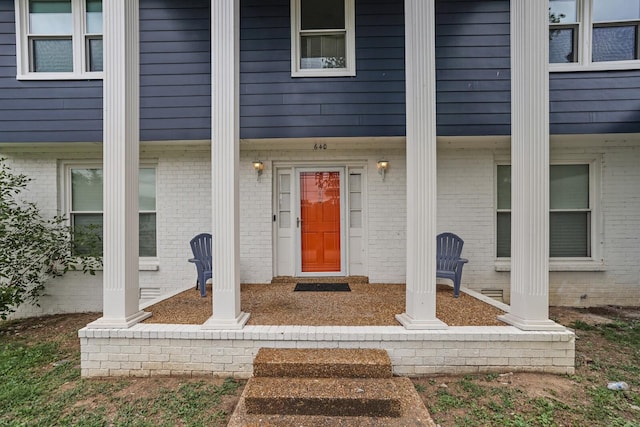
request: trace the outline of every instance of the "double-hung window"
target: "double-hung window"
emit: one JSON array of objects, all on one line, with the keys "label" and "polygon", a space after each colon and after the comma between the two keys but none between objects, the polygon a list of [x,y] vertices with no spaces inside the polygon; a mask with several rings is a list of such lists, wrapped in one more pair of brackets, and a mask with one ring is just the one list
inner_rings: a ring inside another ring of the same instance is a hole
[{"label": "double-hung window", "polygon": [[16,0],[16,29],[17,71],[19,79],[79,79],[102,78],[103,64],[102,31],[102,0]]},{"label": "double-hung window", "polygon": [[580,69],[613,69],[640,68],[640,0],[549,0],[549,59],[551,71],[568,71]]},{"label": "double-hung window", "polygon": [[[89,165],[68,165],[65,170],[67,186],[67,211],[73,228],[80,231],[85,230],[98,233],[102,238],[103,212],[103,172],[101,167]],[[139,257],[157,257],[156,230],[156,168],[147,166],[142,166],[139,171]]]},{"label": "double-hung window", "polygon": [[354,0],[291,0],[291,44],[292,76],[355,76],[355,21]]},{"label": "double-hung window", "polygon": [[[595,192],[593,188],[595,179],[594,163],[567,163],[550,164],[550,187],[549,238],[549,254],[551,259],[594,259],[594,241],[595,225],[594,204]],[[497,165],[497,258],[504,258],[510,257],[511,229],[511,165]]]}]

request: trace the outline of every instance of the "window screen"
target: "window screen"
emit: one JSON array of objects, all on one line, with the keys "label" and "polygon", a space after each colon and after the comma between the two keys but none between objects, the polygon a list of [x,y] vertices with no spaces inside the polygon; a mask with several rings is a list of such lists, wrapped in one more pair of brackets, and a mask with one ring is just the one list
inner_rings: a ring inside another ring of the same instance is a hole
[{"label": "window screen", "polygon": [[[590,184],[590,166],[586,164],[550,165],[550,182],[549,245],[550,257],[591,257],[591,217]],[[497,241],[497,257],[510,257],[511,229],[511,165],[497,165],[497,217],[496,221]]]},{"label": "window screen", "polygon": [[[76,231],[97,233],[102,237],[103,229],[103,173],[101,168],[70,168],[71,179],[70,216],[72,225]],[[156,204],[156,168],[140,168],[139,176],[139,257],[153,257],[157,255]]]}]

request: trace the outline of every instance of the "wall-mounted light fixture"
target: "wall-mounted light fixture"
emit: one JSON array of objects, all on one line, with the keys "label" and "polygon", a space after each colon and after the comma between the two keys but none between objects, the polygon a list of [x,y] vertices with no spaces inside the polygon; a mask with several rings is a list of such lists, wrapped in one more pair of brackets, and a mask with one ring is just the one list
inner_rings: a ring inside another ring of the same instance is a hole
[{"label": "wall-mounted light fixture", "polygon": [[385,174],[389,166],[389,162],[386,160],[379,160],[377,163],[377,165],[378,173],[382,175],[382,176],[383,182],[385,178]]},{"label": "wall-mounted light fixture", "polygon": [[259,160],[252,162],[253,167],[256,172],[258,182],[260,179],[260,177],[264,169],[264,163]]}]

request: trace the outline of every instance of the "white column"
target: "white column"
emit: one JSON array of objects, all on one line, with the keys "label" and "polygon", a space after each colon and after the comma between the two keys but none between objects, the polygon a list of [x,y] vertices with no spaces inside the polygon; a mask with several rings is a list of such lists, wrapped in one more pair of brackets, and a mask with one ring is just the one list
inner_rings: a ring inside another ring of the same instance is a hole
[{"label": "white column", "polygon": [[524,330],[542,330],[559,329],[563,327],[548,319],[549,255],[549,96],[548,69],[548,0],[511,0],[511,124],[512,128],[511,149],[512,162],[511,251],[511,312],[501,317],[502,320]]},{"label": "white column", "polygon": [[211,0],[211,67],[212,89],[212,116],[211,169],[212,199],[213,315],[202,327],[206,329],[241,329],[249,318],[249,314],[240,310],[239,235],[239,61],[239,0]]},{"label": "white column", "polygon": [[437,197],[436,176],[436,120],[435,71],[435,11],[434,0],[405,0],[405,24],[406,100],[407,219],[407,267],[406,290],[406,312],[396,316],[397,320],[408,329],[442,329],[448,326],[436,318],[436,201]]},{"label": "white column", "polygon": [[138,0],[112,0],[103,2],[103,44],[104,66],[103,132],[104,228],[103,316],[88,326],[105,328],[120,327],[129,327],[152,314],[139,310],[138,194],[139,142],[139,36],[138,21],[139,11]]}]

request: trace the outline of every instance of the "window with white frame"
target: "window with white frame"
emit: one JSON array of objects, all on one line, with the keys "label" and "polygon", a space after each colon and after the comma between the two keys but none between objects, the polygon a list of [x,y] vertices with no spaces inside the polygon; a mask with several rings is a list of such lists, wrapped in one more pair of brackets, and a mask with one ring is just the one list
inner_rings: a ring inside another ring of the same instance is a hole
[{"label": "window with white frame", "polygon": [[[87,230],[98,233],[102,237],[103,213],[103,173],[102,168],[95,165],[68,165],[66,169],[67,195],[66,200],[68,213],[72,227],[76,230]],[[156,231],[156,167],[142,166],[139,170],[139,257],[157,257]]]},{"label": "window with white frame", "polygon": [[[591,258],[593,254],[594,213],[593,167],[592,163],[564,163],[550,165],[549,254],[551,258]],[[497,165],[497,257],[510,257],[511,229],[511,165]]]},{"label": "window with white frame", "polygon": [[640,32],[640,0],[549,0],[549,59],[551,71],[567,71],[579,69],[611,69],[640,68],[640,54],[639,50]]},{"label": "window with white frame", "polygon": [[102,29],[102,0],[16,0],[16,40],[18,79],[75,79],[102,78],[103,64]]},{"label": "window with white frame", "polygon": [[354,0],[291,0],[291,36],[292,76],[355,76],[355,11]]},{"label": "window with white frame", "polygon": [[363,212],[362,175],[362,171],[350,171],[349,178],[349,226],[353,229],[359,229],[363,227]]}]

